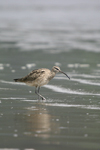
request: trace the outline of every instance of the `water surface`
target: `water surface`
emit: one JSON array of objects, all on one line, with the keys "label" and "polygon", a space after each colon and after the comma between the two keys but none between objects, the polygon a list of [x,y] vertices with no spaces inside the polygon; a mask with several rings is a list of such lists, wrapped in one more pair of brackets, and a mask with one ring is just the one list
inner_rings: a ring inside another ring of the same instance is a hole
[{"label": "water surface", "polygon": [[[83,150],[100,150],[100,2],[96,0],[95,1],[91,0],[83,1],[79,0],[71,1],[66,0],[60,1],[29,1],[25,0],[17,1],[5,0],[0,2],[0,75],[0,150],[7,149],[19,150],[23,149],[36,150],[72,150],[76,149]],[[15,83],[13,79],[27,75],[32,70],[43,67],[51,69],[55,65],[60,66],[61,70],[65,72],[70,76],[70,80],[60,73],[47,85],[41,88],[42,95],[47,99],[46,101],[38,100],[37,96],[34,92],[34,87],[29,87],[21,83]]]}]

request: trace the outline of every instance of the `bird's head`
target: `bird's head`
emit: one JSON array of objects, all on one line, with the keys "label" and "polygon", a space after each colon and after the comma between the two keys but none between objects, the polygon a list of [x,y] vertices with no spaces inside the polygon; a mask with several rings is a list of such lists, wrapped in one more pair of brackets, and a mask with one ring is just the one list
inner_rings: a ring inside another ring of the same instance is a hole
[{"label": "bird's head", "polygon": [[61,71],[60,67],[56,66],[53,66],[52,71],[56,73],[60,72],[64,74],[70,79],[70,78],[67,74],[62,71]]},{"label": "bird's head", "polygon": [[60,72],[61,70],[60,71],[60,67],[56,66],[53,66],[52,71],[56,73]]}]

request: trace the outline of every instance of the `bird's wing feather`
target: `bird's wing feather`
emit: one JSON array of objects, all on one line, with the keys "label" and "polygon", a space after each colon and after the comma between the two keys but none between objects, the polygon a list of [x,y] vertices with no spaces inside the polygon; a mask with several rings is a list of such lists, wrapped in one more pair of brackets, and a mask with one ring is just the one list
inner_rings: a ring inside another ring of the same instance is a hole
[{"label": "bird's wing feather", "polygon": [[41,69],[42,70],[38,69],[37,70],[33,70],[33,71],[23,78],[22,77],[23,82],[28,81],[26,80],[31,81],[35,80],[39,77],[40,77],[41,74],[45,73],[45,71]]}]

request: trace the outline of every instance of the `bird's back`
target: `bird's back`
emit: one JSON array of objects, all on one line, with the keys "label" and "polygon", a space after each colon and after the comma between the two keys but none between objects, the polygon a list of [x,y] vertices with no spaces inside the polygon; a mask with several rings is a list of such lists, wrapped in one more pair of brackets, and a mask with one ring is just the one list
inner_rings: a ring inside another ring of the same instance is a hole
[{"label": "bird's back", "polygon": [[49,82],[49,78],[51,74],[51,71],[50,70],[45,68],[40,68],[42,69],[38,69],[34,70],[26,76],[22,78],[17,79],[13,79],[17,82],[23,82],[31,86],[41,86],[47,84]]}]

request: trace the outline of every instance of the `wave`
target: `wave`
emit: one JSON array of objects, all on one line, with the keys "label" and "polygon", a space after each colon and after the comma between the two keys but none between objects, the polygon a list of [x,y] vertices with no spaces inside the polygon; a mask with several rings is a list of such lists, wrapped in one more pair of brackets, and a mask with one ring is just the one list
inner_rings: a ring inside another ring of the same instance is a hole
[{"label": "wave", "polygon": [[76,77],[89,78],[94,78],[92,79],[100,78],[100,76],[91,75],[85,74],[74,74],[71,76]]},{"label": "wave", "polygon": [[16,85],[16,84],[25,85],[25,83],[14,82],[2,80],[0,80],[1,83],[4,83]]},{"label": "wave", "polygon": [[[80,83],[91,85],[93,85],[100,86],[100,83],[94,82],[90,80],[79,79],[71,78],[71,81],[76,81]],[[61,79],[66,80],[66,78],[64,77],[55,77],[55,79]],[[93,76],[92,78],[94,78]],[[98,78],[100,78],[99,76]],[[95,78],[96,78],[96,77],[95,76]]]},{"label": "wave", "polygon": [[6,98],[0,98],[0,99],[7,100],[11,99],[12,100],[25,100],[26,98],[14,97],[8,97]]},{"label": "wave", "polygon": [[51,106],[64,107],[73,107],[77,108],[90,109],[100,110],[100,107],[93,105],[79,105],[69,104],[59,103],[61,104],[57,103],[52,103],[54,104],[50,103],[48,104],[47,102],[46,104],[47,106]]},{"label": "wave", "polygon": [[43,86],[56,92],[57,92],[69,94],[83,95],[95,95],[100,96],[100,94],[92,93],[86,92],[82,92],[69,89],[63,88],[64,87],[60,87],[53,85],[45,85]]},{"label": "wave", "polygon": [[[42,86],[49,89],[51,89],[53,91],[63,93],[70,94],[83,95],[93,95],[100,96],[100,94],[98,93],[82,92],[73,90],[72,90],[68,88],[68,89],[63,87],[59,87],[55,85],[49,85],[51,84],[47,85]],[[22,83],[17,82],[19,83],[14,82],[4,81],[5,80],[0,80],[0,82],[9,84],[13,84],[13,85],[17,84],[21,85],[25,85],[26,84]]]},{"label": "wave", "polygon": [[100,86],[100,83],[94,82],[92,80],[92,82],[88,80],[87,82],[87,80],[77,79],[72,79],[72,81],[76,81],[80,83],[92,85]]}]

